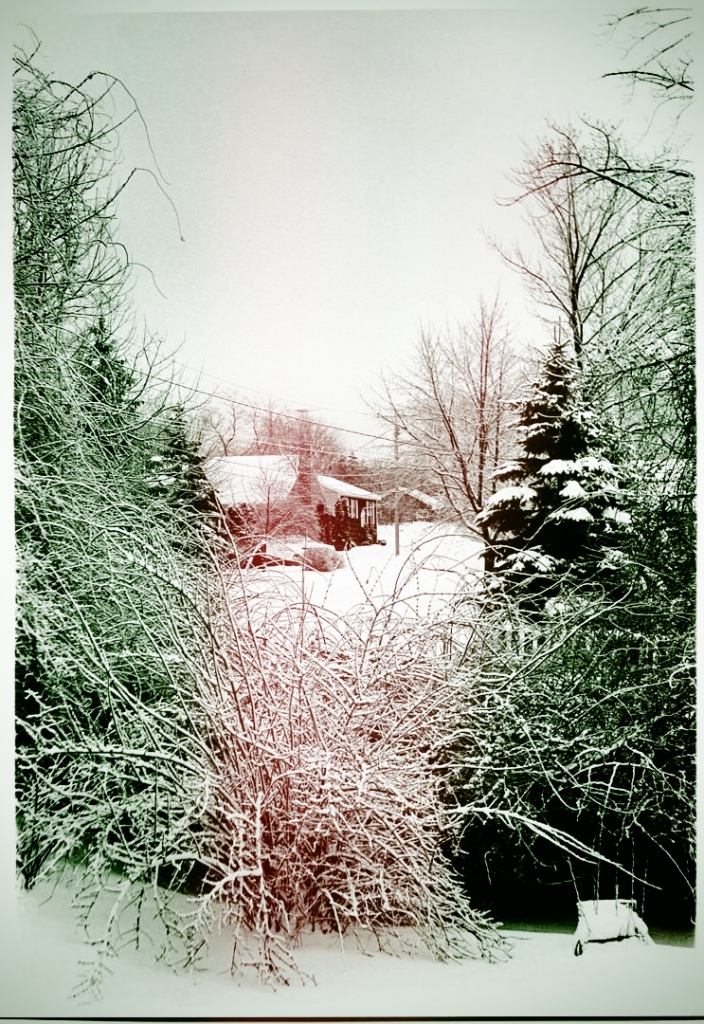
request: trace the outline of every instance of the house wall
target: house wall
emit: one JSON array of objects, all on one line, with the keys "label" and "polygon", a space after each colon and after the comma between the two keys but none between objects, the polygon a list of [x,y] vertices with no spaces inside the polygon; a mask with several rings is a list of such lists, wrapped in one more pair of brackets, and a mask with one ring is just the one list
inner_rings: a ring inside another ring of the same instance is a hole
[{"label": "house wall", "polygon": [[351,544],[358,546],[377,542],[378,503],[370,499],[348,497],[325,488],[324,492],[326,500],[320,503],[323,507],[319,512],[321,540],[340,549]]}]

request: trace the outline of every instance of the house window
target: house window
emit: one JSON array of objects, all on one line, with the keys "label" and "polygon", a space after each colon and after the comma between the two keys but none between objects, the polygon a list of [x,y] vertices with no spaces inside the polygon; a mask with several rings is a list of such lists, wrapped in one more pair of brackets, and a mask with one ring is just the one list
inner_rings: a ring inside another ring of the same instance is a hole
[{"label": "house window", "polygon": [[349,508],[349,513],[351,518],[358,519],[359,517],[359,504],[358,499],[354,498],[348,498]]},{"label": "house window", "polygon": [[375,525],[376,521],[376,505],[373,503],[367,503],[362,511],[361,522],[362,527],[371,526]]}]

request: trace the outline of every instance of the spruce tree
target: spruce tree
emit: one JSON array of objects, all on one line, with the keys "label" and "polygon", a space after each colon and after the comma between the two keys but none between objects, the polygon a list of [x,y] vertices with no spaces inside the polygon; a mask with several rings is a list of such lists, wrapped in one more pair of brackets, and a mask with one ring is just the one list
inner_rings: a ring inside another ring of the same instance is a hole
[{"label": "spruce tree", "polygon": [[495,539],[495,571],[510,583],[526,585],[530,591],[547,588],[566,572],[584,578],[613,565],[615,547],[628,528],[629,515],[622,507],[623,496],[616,469],[607,456],[607,431],[598,424],[582,396],[576,361],[565,344],[556,339],[547,354],[541,372],[517,408],[516,428],[522,452],[497,470],[494,477],[501,485],[485,504],[477,520],[492,532]]}]

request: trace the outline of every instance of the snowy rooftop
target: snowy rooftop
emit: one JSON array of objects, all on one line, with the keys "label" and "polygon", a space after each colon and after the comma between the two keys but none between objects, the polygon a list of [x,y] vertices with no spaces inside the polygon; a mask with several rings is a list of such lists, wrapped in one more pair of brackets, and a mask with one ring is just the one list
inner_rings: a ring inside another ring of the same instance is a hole
[{"label": "snowy rooftop", "polygon": [[339,494],[343,496],[377,501],[380,500],[380,495],[332,477],[322,475],[318,475],[318,480],[322,488]]},{"label": "snowy rooftop", "polygon": [[[435,511],[440,511],[443,507],[443,500],[441,497],[430,495],[418,489],[403,488],[399,488],[398,492],[399,496],[407,496]],[[384,492],[381,496],[383,499],[392,498],[396,492],[392,489]]]},{"label": "snowy rooftop", "polygon": [[414,489],[407,489],[401,492],[434,510],[437,511],[442,508],[443,502],[441,498],[429,495],[427,493]]},{"label": "snowy rooftop", "polygon": [[[297,478],[298,462],[296,456],[267,455],[263,456],[222,456],[209,459],[204,467],[207,478],[224,506],[270,504],[285,499],[290,493]],[[316,475],[321,488],[340,496],[370,500],[379,500],[379,495],[351,484],[329,476]]]}]

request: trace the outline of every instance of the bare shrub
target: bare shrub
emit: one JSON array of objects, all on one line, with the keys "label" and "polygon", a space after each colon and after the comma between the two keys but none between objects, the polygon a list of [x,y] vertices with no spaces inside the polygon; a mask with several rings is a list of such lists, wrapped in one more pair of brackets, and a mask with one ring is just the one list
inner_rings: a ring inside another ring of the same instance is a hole
[{"label": "bare shrub", "polygon": [[145,885],[163,886],[161,906],[166,920],[169,888],[193,884],[198,874],[199,826],[208,758],[196,682],[206,671],[201,525],[185,493],[160,478],[158,467],[173,461],[180,413],[149,370],[155,355],[136,346],[122,319],[129,258],[111,234],[116,198],[129,179],[117,184],[110,176],[118,142],[106,99],[127,99],[129,117],[137,110],[113,77],[95,73],[74,87],[41,72],[34,56],[16,55],[13,133],[15,316],[15,435],[17,578],[16,629],[16,800],[18,873],[27,887],[55,874],[66,862],[80,865],[85,884],[79,902],[104,889],[117,872],[121,879],[100,936],[91,935],[92,952],[84,981],[89,990],[98,984],[106,955],[116,947],[122,910]]},{"label": "bare shrub", "polygon": [[252,964],[277,981],[287,980],[293,968],[291,948],[303,931],[318,927],[341,935],[373,933],[381,948],[403,948],[413,934],[437,956],[500,956],[505,947],[491,922],[470,907],[444,854],[441,790],[445,773],[434,752],[449,723],[456,695],[437,660],[436,647],[444,626],[401,614],[395,601],[349,621],[272,588],[253,597],[239,586],[220,578],[210,611],[217,644],[217,680],[209,698],[209,740],[216,760],[209,810],[209,891],[201,912],[233,929],[233,968]]}]

